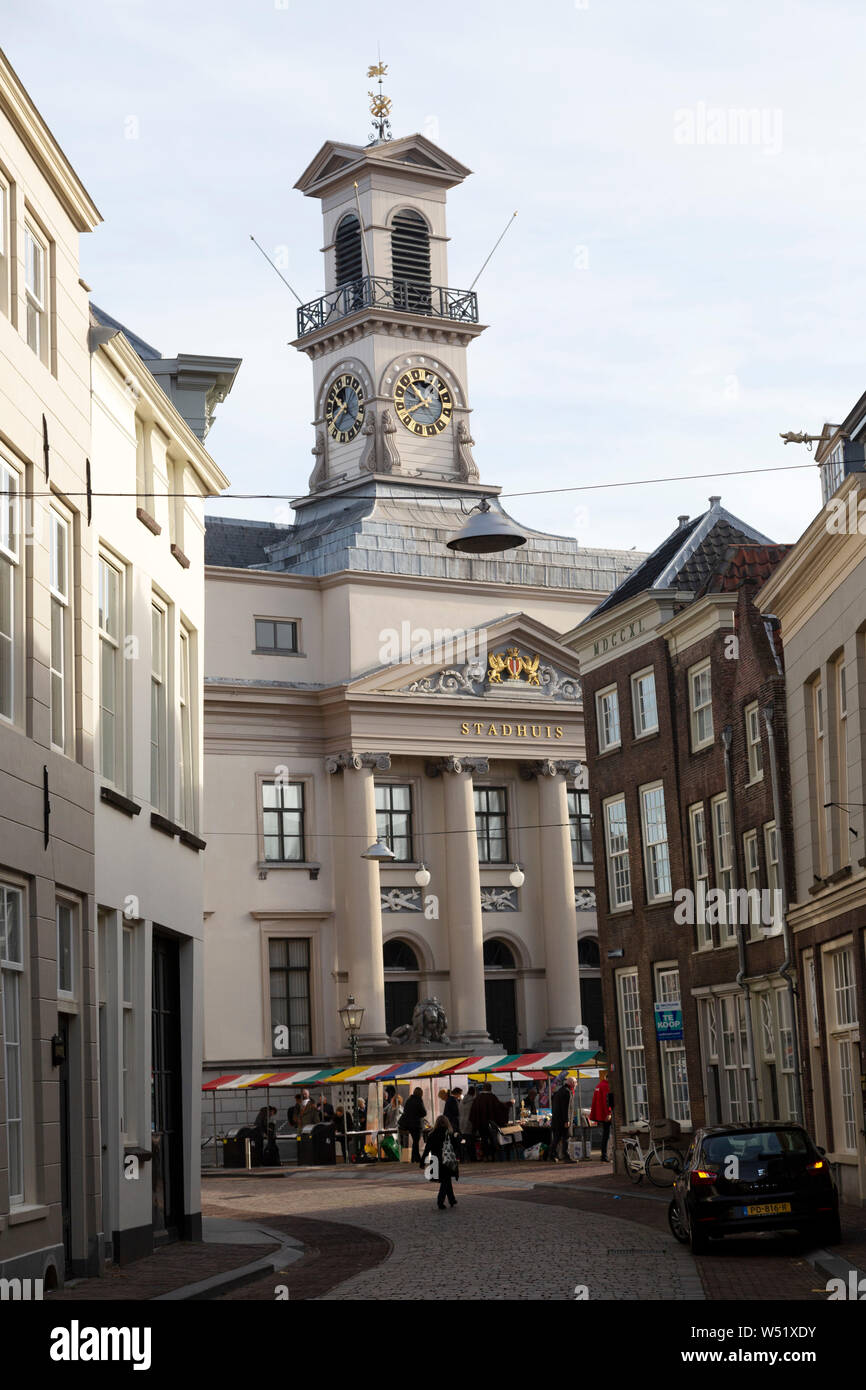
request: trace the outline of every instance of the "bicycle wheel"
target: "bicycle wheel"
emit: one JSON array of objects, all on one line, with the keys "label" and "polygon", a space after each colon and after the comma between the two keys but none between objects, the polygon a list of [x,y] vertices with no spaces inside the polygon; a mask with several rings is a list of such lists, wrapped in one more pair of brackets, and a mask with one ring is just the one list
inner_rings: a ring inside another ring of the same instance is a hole
[{"label": "bicycle wheel", "polygon": [[677,1175],[681,1171],[682,1165],[680,1157],[672,1150],[662,1145],[653,1148],[647,1157],[645,1165],[646,1176],[653,1185],[660,1188],[668,1188],[672,1187]]},{"label": "bicycle wheel", "polygon": [[645,1169],[641,1160],[640,1151],[631,1145],[623,1149],[625,1168],[627,1173],[633,1183],[637,1185],[641,1183],[643,1179]]}]

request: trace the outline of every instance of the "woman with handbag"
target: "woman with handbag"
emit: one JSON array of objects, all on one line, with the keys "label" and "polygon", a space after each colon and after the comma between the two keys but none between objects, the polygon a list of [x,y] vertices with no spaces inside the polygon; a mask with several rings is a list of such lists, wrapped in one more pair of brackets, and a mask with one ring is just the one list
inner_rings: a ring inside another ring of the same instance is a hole
[{"label": "woman with handbag", "polygon": [[459,1178],[459,1168],[456,1149],[451,1124],[444,1114],[438,1117],[433,1128],[427,1138],[421,1164],[425,1165],[429,1154],[432,1160],[429,1174],[425,1166],[425,1175],[431,1180],[438,1178],[440,1184],[437,1199],[437,1209],[444,1210],[446,1197],[451,1208],[457,1205],[457,1200],[454,1195],[452,1183]]}]

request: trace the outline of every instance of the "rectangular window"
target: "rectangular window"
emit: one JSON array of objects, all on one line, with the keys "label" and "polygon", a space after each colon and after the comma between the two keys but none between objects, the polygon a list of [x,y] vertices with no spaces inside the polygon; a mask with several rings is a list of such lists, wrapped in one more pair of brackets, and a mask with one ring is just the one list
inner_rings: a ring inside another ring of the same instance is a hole
[{"label": "rectangular window", "polygon": [[664,796],[664,791],[661,783],[650,787],[641,788],[641,807],[647,888],[647,899],[651,902],[671,896],[671,879]]},{"label": "rectangular window", "polygon": [[[691,1125],[690,1104],[686,1056],[684,1040],[676,1041],[663,1041],[659,1044],[661,1060],[661,1067],[666,1116],[685,1125]],[[680,1004],[681,997],[679,969],[674,967],[656,967],[656,996],[658,1004]]]},{"label": "rectangular window", "polygon": [[18,474],[0,458],[0,716],[12,722],[17,717],[16,700],[16,687],[19,668],[23,660],[23,646],[19,615],[20,575],[20,490]]},{"label": "rectangular window", "polygon": [[620,1034],[624,1063],[625,1101],[626,1120],[629,1124],[639,1120],[647,1120],[649,1116],[645,1055],[640,1012],[638,977],[635,971],[622,973],[617,977],[618,987],[620,1022]]},{"label": "rectangular window", "polygon": [[378,840],[387,845],[394,853],[397,862],[410,862],[414,859],[412,824],[412,789],[410,785],[384,784],[375,784],[375,797]]},{"label": "rectangular window", "polygon": [[731,909],[731,894],[733,883],[732,850],[729,810],[727,796],[723,795],[713,799],[711,804],[713,826],[715,861],[715,887],[725,894],[725,902],[720,908],[719,919],[722,924],[722,939],[728,941],[737,939],[734,920],[735,913]]},{"label": "rectangular window", "polygon": [[8,316],[11,294],[10,283],[10,257],[9,212],[10,205],[9,188],[4,179],[0,178],[0,311]]},{"label": "rectangular window", "polygon": [[59,996],[74,998],[76,994],[75,974],[77,967],[76,910],[74,905],[63,901],[57,901],[56,907],[57,990]]},{"label": "rectangular window", "polygon": [[780,874],[778,836],[775,822],[764,825],[764,845],[767,870],[767,886],[769,894],[769,911],[766,915],[772,920],[764,923],[765,933],[781,931],[782,927],[781,879]]},{"label": "rectangular window", "polygon": [[584,790],[568,790],[567,794],[572,857],[573,866],[592,865],[592,846],[589,792]]},{"label": "rectangular window", "polygon": [[168,809],[167,743],[167,707],[168,668],[167,649],[167,610],[161,603],[153,601],[151,611],[152,628],[150,750],[151,803],[156,810],[165,813]]},{"label": "rectangular window", "polygon": [[28,344],[40,359],[47,364],[48,356],[47,269],[47,246],[30,224],[25,224],[24,237],[24,256],[26,312],[26,336]]},{"label": "rectangular window", "polygon": [[475,787],[474,793],[476,828],[479,863],[503,863],[508,861],[507,805],[505,788],[489,787]]},{"label": "rectangular window", "polygon": [[598,692],[596,696],[596,706],[598,729],[599,752],[603,752],[611,748],[620,746],[621,742],[617,687],[612,686],[604,690]]},{"label": "rectangular window", "polygon": [[758,702],[755,702],[745,708],[745,726],[748,770],[750,784],[763,779],[763,754],[761,738],[760,721]]},{"label": "rectangular window", "polygon": [[707,921],[706,900],[708,885],[708,867],[706,821],[703,803],[697,803],[689,808],[691,853],[694,882],[697,937],[697,946],[698,950],[710,948],[714,945],[712,924]]},{"label": "rectangular window", "polygon": [[73,720],[73,685],[72,630],[70,528],[69,521],[52,508],[49,514],[49,547],[51,614],[50,649],[50,708],[52,745],[65,753],[71,751]]},{"label": "rectangular window", "polygon": [[179,686],[178,690],[180,751],[179,770],[179,814],[184,828],[195,831],[197,823],[197,800],[198,794],[193,702],[196,686],[194,664],[193,633],[182,623],[179,629]]},{"label": "rectangular window", "polygon": [[101,555],[98,564],[98,622],[100,669],[100,725],[99,732],[100,772],[104,779],[118,786],[124,783],[123,729],[124,725],[124,665],[122,657],[122,616],[124,609],[124,577],[121,569]]},{"label": "rectangular window", "polygon": [[305,788],[302,782],[266,782],[261,783],[264,857],[267,862],[305,862],[305,836],[304,813]]},{"label": "rectangular window", "polygon": [[0,883],[0,1003],[4,1060],[4,1085],[6,1104],[6,1138],[10,1206],[20,1205],[25,1201],[24,1158],[24,1119],[23,1110],[25,1033],[22,1024],[22,1008],[24,993],[24,903],[22,890],[10,885]]},{"label": "rectangular window", "polygon": [[122,1101],[121,1130],[128,1143],[133,1139],[135,1126],[133,1101],[134,1089],[133,1085],[135,1050],[134,963],[134,929],[125,927],[122,931],[122,978],[121,982],[122,1026],[122,1056],[121,1060],[122,1082]]},{"label": "rectangular window", "polygon": [[856,990],[853,974],[853,963],[852,952],[849,947],[833,952],[833,982],[835,1013],[835,1026],[839,1028],[857,1025]]},{"label": "rectangular window", "polygon": [[836,867],[844,868],[850,865],[851,855],[850,811],[848,804],[848,735],[847,712],[847,681],[845,664],[840,661],[836,667],[836,786],[831,799],[839,804],[829,810],[832,818],[834,808],[838,812],[839,844],[839,861]]},{"label": "rectangular window", "polygon": [[790,996],[787,989],[775,990],[779,1035],[780,1068],[782,1075],[784,1104],[787,1112],[785,1118],[798,1119],[798,1106],[794,1058],[794,1035]]},{"label": "rectangular window", "polygon": [[625,801],[622,796],[606,802],[604,806],[609,896],[611,911],[632,906],[627,819]]},{"label": "rectangular window", "polygon": [[817,831],[817,877],[822,877],[829,871],[829,837],[827,832],[828,818],[826,805],[828,798],[826,785],[824,731],[824,695],[822,683],[818,681],[812,685],[812,740],[811,757],[813,780],[815,792],[814,812]]},{"label": "rectangular window", "polygon": [[256,618],[255,623],[255,652],[260,653],[298,653],[298,621],[273,620]]},{"label": "rectangular window", "polygon": [[857,1153],[857,1092],[859,1085],[858,1041],[859,1037],[856,987],[852,946],[846,945],[828,952],[824,957],[825,1003],[828,1036],[827,1047],[829,1067],[834,1149],[848,1153]]},{"label": "rectangular window", "polygon": [[690,668],[688,674],[691,728],[692,748],[694,752],[713,743],[714,735],[712,713],[711,674],[710,662],[706,661],[698,666]]},{"label": "rectangular window", "polygon": [[[287,1051],[293,1055],[308,1055],[312,1053],[312,1040],[310,994],[310,940],[302,938],[270,938],[269,943],[269,961],[272,1044],[275,1051]],[[276,1048],[277,1032],[284,1029],[288,1032],[287,1047]]]},{"label": "rectangular window", "polygon": [[758,839],[757,831],[753,830],[744,834],[743,839],[745,877],[745,888],[748,894],[749,923],[752,937],[759,935],[761,924],[761,902]]},{"label": "rectangular window", "polygon": [[719,999],[721,1022],[723,1084],[724,1088],[722,1098],[726,1120],[737,1122],[748,1118],[743,1102],[740,1086],[740,1062],[738,1046],[738,1020],[735,996],[727,995]]},{"label": "rectangular window", "polygon": [[658,718],[654,672],[650,670],[632,676],[632,696],[635,737],[640,737],[658,730]]}]

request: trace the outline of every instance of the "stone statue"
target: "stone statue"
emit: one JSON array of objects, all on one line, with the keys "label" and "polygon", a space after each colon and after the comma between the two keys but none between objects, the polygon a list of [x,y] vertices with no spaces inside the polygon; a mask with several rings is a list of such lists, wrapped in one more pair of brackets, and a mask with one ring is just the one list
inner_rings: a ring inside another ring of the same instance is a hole
[{"label": "stone statue", "polygon": [[411,1023],[400,1026],[391,1034],[390,1041],[394,1043],[451,1044],[447,1033],[448,1023],[446,1014],[437,996],[419,1001],[414,1008]]}]

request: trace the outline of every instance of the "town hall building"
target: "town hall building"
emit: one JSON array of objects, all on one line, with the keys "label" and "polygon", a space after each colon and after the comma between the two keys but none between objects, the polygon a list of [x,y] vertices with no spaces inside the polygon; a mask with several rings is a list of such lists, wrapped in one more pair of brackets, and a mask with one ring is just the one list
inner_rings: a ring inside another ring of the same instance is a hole
[{"label": "town hall building", "polygon": [[[482,329],[475,293],[448,287],[446,195],[471,172],[426,138],[416,135],[359,146],[327,141],[296,185],[322,204],[326,293],[298,310],[297,347],[313,365],[313,465],[307,495],[294,501],[295,525],[210,518],[207,527],[205,690],[205,1077],[345,1059],[346,1042],[338,1012],[350,992],[364,1012],[359,1057],[381,1056],[419,999],[435,995],[446,1009],[451,1043],[468,1051],[572,1048],[580,1038],[603,1042],[581,688],[575,654],[561,641],[644,557],[579,547],[576,539],[524,530],[525,544],[507,554],[462,554],[446,545],[484,499],[505,523],[497,486],[482,481],[473,451],[467,353]],[[363,856],[377,842],[394,854],[384,862]]]}]

